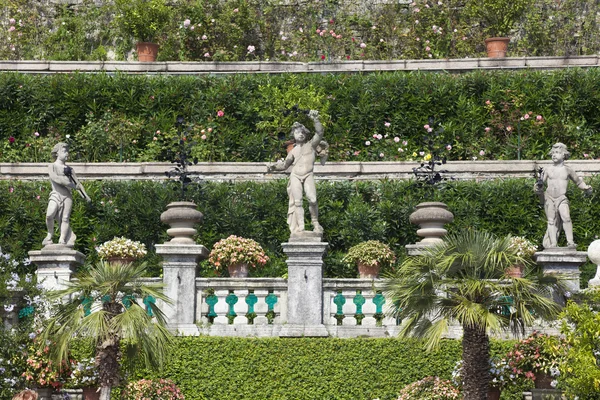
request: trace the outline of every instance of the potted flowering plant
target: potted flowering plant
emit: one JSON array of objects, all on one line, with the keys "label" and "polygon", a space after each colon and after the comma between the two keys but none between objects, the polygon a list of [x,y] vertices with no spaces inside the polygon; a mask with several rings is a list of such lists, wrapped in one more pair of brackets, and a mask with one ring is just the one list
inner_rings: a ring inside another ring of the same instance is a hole
[{"label": "potted flowering plant", "polygon": [[51,392],[59,389],[63,386],[66,379],[70,373],[69,366],[66,362],[59,364],[53,363],[50,357],[50,346],[39,347],[37,337],[27,349],[25,362],[26,366],[25,370],[21,375],[29,385],[36,387],[39,395],[43,397],[45,394],[49,400]]},{"label": "potted flowering plant", "polygon": [[362,242],[350,248],[348,252],[342,260],[344,262],[357,265],[360,277],[364,279],[373,279],[378,277],[381,266],[388,266],[392,264],[396,261],[396,257],[394,253],[389,247],[388,245],[376,240],[370,240],[368,241]]},{"label": "potted flowering plant", "polygon": [[522,376],[535,382],[535,388],[550,389],[556,386],[556,377],[560,374],[559,369],[559,365],[566,356],[567,344],[563,339],[534,331],[531,335],[515,344],[515,347],[507,355],[506,360],[513,373],[518,376]]},{"label": "potted flowering plant", "polygon": [[[530,241],[524,237],[518,236],[512,236],[510,239],[510,244],[511,248],[515,250],[518,256],[529,262],[532,262],[534,253],[537,251],[537,246]],[[523,273],[524,265],[515,265],[506,269],[506,275],[513,277],[521,277]]]},{"label": "potted flowering plant", "polygon": [[103,243],[97,248],[97,252],[100,257],[110,262],[132,262],[140,258],[144,257],[147,253],[146,247],[143,243],[123,237],[115,237],[111,240]]},{"label": "potted flowering plant", "polygon": [[231,277],[246,277],[248,273],[248,268],[251,267],[255,268],[259,265],[264,266],[269,259],[260,244],[253,240],[232,235],[227,238],[219,241],[214,245],[209,257],[209,262],[218,270],[226,265]]},{"label": "potted flowering plant", "polygon": [[83,398],[86,400],[95,400],[99,399],[98,385],[99,375],[97,367],[94,358],[85,358],[78,361],[72,359],[71,366],[71,373],[65,386],[70,388],[83,389]]},{"label": "potted flowering plant", "polygon": [[171,20],[172,10],[167,4],[165,0],[116,0],[115,4],[117,11],[115,20],[118,26],[124,35],[133,37],[137,42],[138,61],[155,61],[159,47],[156,40]]},{"label": "potted flowering plant", "polygon": [[168,379],[153,380],[145,379],[140,380],[129,383],[122,395],[123,400],[135,400],[139,399],[152,400],[171,400],[186,399],[174,382]]},{"label": "potted flowering plant", "polygon": [[416,382],[414,382],[404,387],[399,394],[398,400],[448,400],[459,399],[461,398],[460,391],[448,380],[443,380],[438,377],[428,376]]},{"label": "potted flowering plant", "polygon": [[519,21],[526,10],[528,3],[526,0],[481,0],[469,3],[467,11],[473,18],[481,24],[483,31],[487,34],[486,45],[488,56],[493,58],[506,56],[509,40],[508,36]]}]

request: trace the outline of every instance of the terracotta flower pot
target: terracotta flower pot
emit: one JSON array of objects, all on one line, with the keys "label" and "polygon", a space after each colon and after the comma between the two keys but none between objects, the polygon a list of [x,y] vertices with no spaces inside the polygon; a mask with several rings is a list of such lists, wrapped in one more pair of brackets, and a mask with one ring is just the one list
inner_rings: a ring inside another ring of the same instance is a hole
[{"label": "terracotta flower pot", "polygon": [[510,39],[507,37],[492,37],[494,38],[489,38],[485,40],[487,53],[489,58],[502,58],[506,57],[508,46]]},{"label": "terracotta flower pot", "polygon": [[146,42],[138,42],[136,45],[138,56],[138,60],[141,62],[152,62],[156,61],[159,45],[154,43]]},{"label": "terracotta flower pot", "polygon": [[113,256],[111,257],[107,257],[106,261],[113,263],[130,264],[134,262],[135,262],[136,258],[132,257],[127,257]]},{"label": "terracotta flower pot", "polygon": [[514,266],[507,267],[505,271],[506,275],[515,278],[519,278],[523,276],[523,268],[525,268],[521,265],[514,265]]},{"label": "terracotta flower pot", "polygon": [[245,278],[248,276],[249,268],[247,263],[235,263],[237,264],[232,264],[228,266],[228,269],[230,277],[235,278]]},{"label": "terracotta flower pot", "polygon": [[359,275],[361,279],[375,279],[379,277],[380,267],[379,265],[374,265],[374,266],[359,262],[357,265],[358,267]]}]

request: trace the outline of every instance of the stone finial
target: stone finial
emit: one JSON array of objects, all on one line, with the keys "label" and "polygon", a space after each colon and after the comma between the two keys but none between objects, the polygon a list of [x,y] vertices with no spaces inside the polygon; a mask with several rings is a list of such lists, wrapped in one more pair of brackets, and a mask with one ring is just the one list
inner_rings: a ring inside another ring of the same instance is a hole
[{"label": "stone finial", "polygon": [[600,287],[600,240],[595,240],[589,245],[587,253],[590,261],[597,265],[597,269],[596,274],[594,278],[590,280],[588,286],[591,287]]}]

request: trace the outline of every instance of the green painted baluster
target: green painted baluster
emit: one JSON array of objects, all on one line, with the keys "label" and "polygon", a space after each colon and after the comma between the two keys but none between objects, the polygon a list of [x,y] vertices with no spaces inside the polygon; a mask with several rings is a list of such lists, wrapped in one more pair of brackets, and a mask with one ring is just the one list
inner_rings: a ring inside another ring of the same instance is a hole
[{"label": "green painted baluster", "polygon": [[334,304],[336,304],[337,308],[337,309],[336,313],[334,317],[337,321],[337,326],[342,325],[344,317],[346,316],[343,314],[343,305],[345,304],[346,300],[344,296],[343,297],[342,292],[341,290],[336,293],[338,293],[334,298]]},{"label": "green painted baluster", "polygon": [[154,315],[152,310],[152,306],[155,305],[156,301],[156,300],[153,296],[149,295],[145,297],[144,296],[143,303],[145,304],[146,308],[146,312],[148,316],[153,317]]},{"label": "green painted baluster", "polygon": [[379,289],[373,299],[373,302],[376,306],[376,313],[372,316],[375,318],[376,322],[376,326],[382,326],[383,316],[384,318],[383,311],[383,306],[385,303],[385,299],[380,290]]},{"label": "green painted baluster", "polygon": [[84,312],[84,316],[87,316],[91,314],[91,308],[93,303],[93,299],[91,296],[87,296],[85,297],[80,297],[81,301],[81,306],[82,304]]},{"label": "green painted baluster", "polygon": [[235,295],[233,290],[230,290],[225,300],[226,302],[229,306],[229,310],[227,314],[228,322],[229,324],[233,324],[234,320],[237,315],[235,312],[234,307],[235,305],[238,301],[238,297]]},{"label": "green painted baluster", "polygon": [[214,324],[214,319],[218,316],[215,311],[214,308],[218,301],[218,297],[214,294],[214,290],[210,289],[207,291],[208,295],[207,297],[206,295],[206,302],[209,306],[209,310],[207,316],[208,322],[212,324],[213,322]]},{"label": "green painted baluster", "polygon": [[268,320],[268,324],[273,324],[273,323],[275,316],[274,307],[278,300],[276,295],[274,294],[272,290],[270,290],[268,295],[266,296],[265,301],[266,302],[268,306],[268,310],[265,316],[266,316],[267,320]]},{"label": "green painted baluster", "polygon": [[135,297],[131,295],[126,295],[124,296],[123,297],[122,302],[126,309],[129,309],[133,304],[135,300]]},{"label": "green painted baluster", "polygon": [[363,320],[365,316],[362,311],[362,307],[365,303],[366,302],[361,290],[357,290],[353,302],[355,304],[356,308],[355,318],[356,320],[356,325],[362,325],[362,320]]},{"label": "green painted baluster", "polygon": [[258,300],[257,296],[254,294],[254,290],[249,290],[249,292],[248,296],[246,296],[245,302],[248,306],[248,311],[245,316],[248,320],[248,324],[253,324],[254,320],[255,319],[257,315],[254,310],[254,307]]}]

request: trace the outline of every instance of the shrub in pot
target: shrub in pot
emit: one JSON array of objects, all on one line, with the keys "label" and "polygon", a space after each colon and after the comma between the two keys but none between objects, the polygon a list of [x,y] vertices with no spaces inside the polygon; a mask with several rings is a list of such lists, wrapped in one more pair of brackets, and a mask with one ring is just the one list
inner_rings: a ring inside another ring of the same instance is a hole
[{"label": "shrub in pot", "polygon": [[388,266],[392,264],[396,261],[396,257],[394,253],[387,244],[381,242],[376,240],[370,240],[368,241],[362,242],[350,248],[343,260],[345,263],[357,265],[359,272],[360,278],[372,279],[378,277],[381,266]]}]

